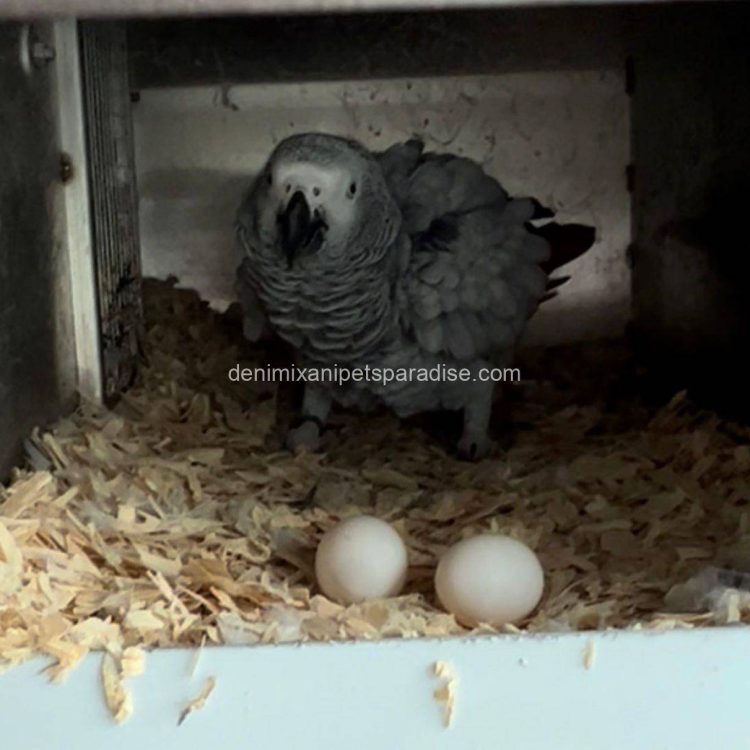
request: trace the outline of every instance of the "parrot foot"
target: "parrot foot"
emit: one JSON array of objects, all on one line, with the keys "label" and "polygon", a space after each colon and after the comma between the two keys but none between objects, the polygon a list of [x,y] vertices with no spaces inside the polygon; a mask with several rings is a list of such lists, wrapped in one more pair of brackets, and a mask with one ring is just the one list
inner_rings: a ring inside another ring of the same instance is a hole
[{"label": "parrot foot", "polygon": [[477,461],[487,456],[492,448],[492,440],[485,434],[478,434],[464,432],[457,445],[457,451],[460,459],[470,461]]},{"label": "parrot foot", "polygon": [[471,390],[466,393],[463,415],[463,433],[457,445],[458,454],[461,459],[472,461],[480,460],[488,455],[492,447],[492,442],[489,437],[488,430],[492,407],[494,383],[478,381]]},{"label": "parrot foot", "polygon": [[317,420],[307,419],[297,427],[289,430],[286,436],[285,445],[291,452],[296,452],[300,449],[304,449],[310,452],[315,452],[320,448],[321,442],[321,430]]}]

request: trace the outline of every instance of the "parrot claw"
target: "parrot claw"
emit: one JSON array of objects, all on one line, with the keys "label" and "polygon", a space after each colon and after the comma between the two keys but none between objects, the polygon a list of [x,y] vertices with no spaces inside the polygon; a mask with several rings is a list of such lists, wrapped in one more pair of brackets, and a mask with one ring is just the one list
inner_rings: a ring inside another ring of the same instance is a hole
[{"label": "parrot claw", "polygon": [[459,441],[457,445],[457,451],[460,459],[470,461],[477,461],[487,456],[491,450],[492,442],[486,435],[479,435],[468,433],[464,433]]},{"label": "parrot claw", "polygon": [[321,440],[321,436],[319,427],[317,423],[313,421],[306,421],[297,427],[289,430],[286,436],[286,446],[291,452],[296,452],[300,449],[304,449],[310,452],[315,452],[320,448]]}]

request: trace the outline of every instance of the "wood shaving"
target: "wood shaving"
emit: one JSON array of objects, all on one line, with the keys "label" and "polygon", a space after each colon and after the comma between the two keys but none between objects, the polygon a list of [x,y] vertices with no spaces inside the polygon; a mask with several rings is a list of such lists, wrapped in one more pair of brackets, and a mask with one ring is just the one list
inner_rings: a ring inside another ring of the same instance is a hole
[{"label": "wood shaving", "polygon": [[583,652],[583,665],[586,670],[590,670],[594,666],[596,655],[596,644],[592,641],[588,641],[585,646]]},{"label": "wood shaving", "polygon": [[145,670],[145,653],[140,647],[127,647],[123,652],[121,659],[121,670],[124,678],[130,678],[142,675]]},{"label": "wood shaving", "polygon": [[437,661],[433,667],[434,675],[443,682],[441,686],[433,692],[433,696],[441,706],[443,714],[443,721],[446,728],[450,727],[454,718],[457,681],[452,666],[444,661]]},{"label": "wood shaving", "polygon": [[192,677],[196,674],[198,667],[206,642],[206,635],[204,634],[198,647],[194,652],[193,656],[190,663],[189,676]]},{"label": "wood shaving", "polygon": [[16,541],[4,524],[0,520],[0,593],[9,594],[21,588],[23,568],[23,557]]},{"label": "wood shaving", "polygon": [[[750,565],[750,430],[694,408],[682,393],[661,409],[640,400],[641,382],[627,352],[614,343],[521,353],[524,383],[510,393],[513,427],[491,457],[473,465],[457,461],[449,449],[455,439],[446,423],[414,420],[402,424],[390,414],[335,413],[324,453],[291,455],[283,449],[283,435],[293,415],[291,385],[231,382],[227,375],[232,365],[257,366],[286,355],[277,347],[251,347],[242,341],[238,320],[214,313],[192,293],[149,282],[144,298],[148,327],[144,345],[147,360],[137,382],[112,411],[86,404],[47,431],[36,430],[29,438],[29,467],[16,470],[8,487],[0,489],[0,670],[42,653],[56,660],[48,675],[60,681],[93,649],[121,655],[129,648],[486,635],[498,632],[556,632],[630,628],[663,630],[750,622],[750,596],[728,596],[702,611],[667,611],[667,593],[708,565]],[[546,572],[545,596],[536,612],[512,628],[466,630],[437,605],[432,584],[437,558],[460,538],[493,531],[519,538],[537,551]],[[393,523],[410,547],[410,574],[403,596],[341,608],[318,593],[310,565],[320,536],[342,519],[365,512]],[[117,660],[107,677],[115,715],[127,714],[127,699],[117,692],[123,675]],[[123,657],[128,674],[138,658]]]},{"label": "wood shaving", "polygon": [[112,654],[105,652],[102,657],[101,668],[101,675],[105,701],[116,723],[120,724],[125,722],[132,715],[133,709],[132,694],[125,688],[122,671]]},{"label": "wood shaving", "polygon": [[216,681],[214,677],[208,677],[206,682],[199,695],[185,706],[179,717],[177,724],[181,725],[190,714],[203,709],[209,697],[216,687]]}]

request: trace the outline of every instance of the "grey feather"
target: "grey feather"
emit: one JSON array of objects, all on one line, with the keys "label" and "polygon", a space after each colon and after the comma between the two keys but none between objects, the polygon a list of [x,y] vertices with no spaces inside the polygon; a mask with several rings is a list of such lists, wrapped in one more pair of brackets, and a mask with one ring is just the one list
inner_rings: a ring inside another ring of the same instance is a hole
[{"label": "grey feather", "polygon": [[442,311],[442,307],[439,295],[437,291],[427,285],[414,286],[412,298],[412,303],[416,314],[420,317],[426,320],[431,320],[437,317]]},{"label": "grey feather", "polygon": [[446,314],[452,312],[458,308],[461,302],[458,293],[453,289],[440,288],[440,296],[443,310]]},{"label": "grey feather", "polygon": [[445,317],[444,332],[445,347],[457,360],[465,360],[477,355],[474,345],[470,324],[463,314],[459,313]]},{"label": "grey feather", "polygon": [[428,321],[423,321],[415,326],[415,332],[418,343],[428,352],[432,354],[437,354],[444,349],[444,343],[443,336],[444,324],[438,317]]}]

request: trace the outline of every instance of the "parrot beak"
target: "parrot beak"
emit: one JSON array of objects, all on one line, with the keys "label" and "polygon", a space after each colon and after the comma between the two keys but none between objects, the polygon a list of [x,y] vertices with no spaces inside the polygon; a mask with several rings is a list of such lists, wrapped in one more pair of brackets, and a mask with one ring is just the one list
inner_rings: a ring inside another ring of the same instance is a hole
[{"label": "parrot beak", "polygon": [[278,216],[278,222],[281,246],[287,260],[289,269],[293,266],[294,259],[300,250],[317,251],[322,243],[324,232],[328,227],[317,211],[311,213],[309,205],[302,191],[296,191],[289,201],[286,207]]}]

